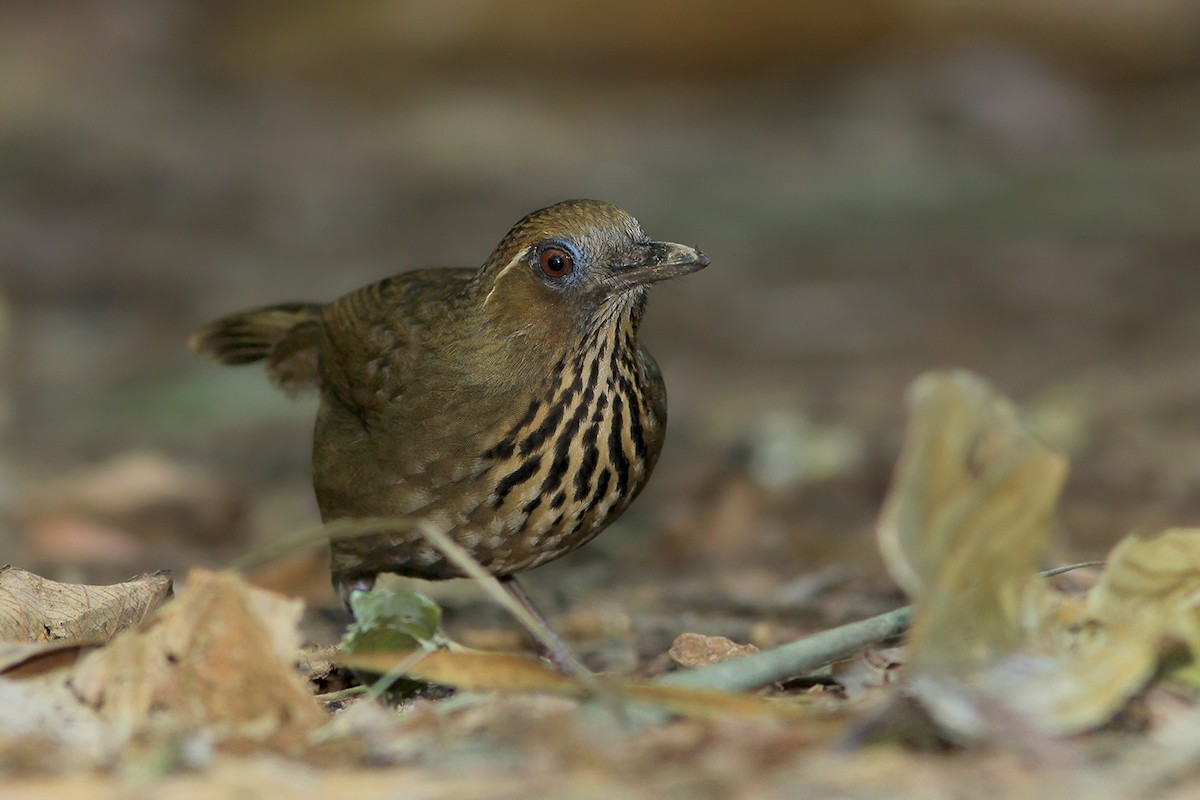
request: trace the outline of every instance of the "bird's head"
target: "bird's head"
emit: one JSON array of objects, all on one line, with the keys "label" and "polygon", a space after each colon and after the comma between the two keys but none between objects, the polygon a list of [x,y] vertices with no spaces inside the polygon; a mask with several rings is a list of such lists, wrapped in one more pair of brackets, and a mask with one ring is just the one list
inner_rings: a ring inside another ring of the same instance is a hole
[{"label": "bird's head", "polygon": [[589,327],[618,309],[639,317],[647,285],[686,275],[709,265],[707,257],[687,245],[649,240],[633,216],[609,204],[592,200],[570,200],[530,213],[512,228],[477,274],[475,284],[484,297],[483,305],[489,316],[515,332],[531,333],[530,327],[553,326],[567,337]]}]

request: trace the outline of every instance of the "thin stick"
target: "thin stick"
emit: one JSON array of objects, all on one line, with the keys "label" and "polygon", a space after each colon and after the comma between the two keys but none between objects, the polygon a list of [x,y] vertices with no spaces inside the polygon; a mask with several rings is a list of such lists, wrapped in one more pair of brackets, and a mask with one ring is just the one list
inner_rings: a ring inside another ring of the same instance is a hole
[{"label": "thin stick", "polygon": [[367,693],[369,688],[363,685],[357,685],[343,689],[316,695],[314,699],[321,702],[336,702]]},{"label": "thin stick", "polygon": [[657,684],[698,689],[717,689],[725,691],[749,691],[841,660],[876,643],[898,635],[906,629],[911,615],[911,607],[906,606],[880,615],[816,633],[789,643],[748,655],[685,671],[669,673],[654,680]]},{"label": "thin stick", "polygon": [[[745,656],[690,670],[671,673],[658,677],[654,682],[662,685],[730,691],[748,691],[834,663],[870,646],[903,633],[911,617],[912,606],[907,606],[873,617],[816,633],[789,643]],[[1081,568],[1103,565],[1104,562],[1085,562],[1042,571],[1041,576],[1050,577]]]},{"label": "thin stick", "polygon": [[1084,568],[1104,566],[1106,562],[1102,561],[1090,561],[1052,568],[1045,570],[1039,574],[1043,577],[1053,577],[1074,570]]}]

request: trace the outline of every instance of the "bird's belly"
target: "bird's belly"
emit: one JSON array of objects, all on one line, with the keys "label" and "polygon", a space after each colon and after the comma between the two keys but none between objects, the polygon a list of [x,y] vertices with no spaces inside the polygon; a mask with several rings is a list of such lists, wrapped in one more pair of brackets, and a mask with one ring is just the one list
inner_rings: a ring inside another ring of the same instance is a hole
[{"label": "bird's belly", "polygon": [[[611,478],[607,489],[597,484],[581,502],[569,492],[532,483],[498,498],[494,487],[511,472],[486,466],[479,473],[466,481],[436,486],[408,478],[388,485],[362,483],[320,486],[318,490],[324,519],[404,517],[430,525],[445,533],[494,575],[510,574],[533,568],[563,555],[588,542],[626,509],[645,481],[641,475],[625,494],[618,494]],[[387,572],[434,580],[463,575],[413,524],[413,528],[384,526],[386,532],[333,541],[334,572],[349,574]],[[564,477],[572,482],[579,472]]]},{"label": "bird's belly", "polygon": [[[314,483],[323,518],[408,516],[418,518],[446,533],[487,569],[497,575],[515,573],[553,560],[588,542],[626,509],[647,481],[662,442],[664,426],[629,380],[607,380],[598,368],[589,369],[596,382],[582,382],[565,370],[551,389],[529,402],[519,419],[505,419],[469,435],[453,428],[453,418],[427,418],[421,436],[380,438],[357,423],[324,412],[319,420],[314,453]],[[335,541],[332,546],[334,573],[346,576],[391,572],[433,580],[463,575],[416,527],[398,526],[383,533]]]}]

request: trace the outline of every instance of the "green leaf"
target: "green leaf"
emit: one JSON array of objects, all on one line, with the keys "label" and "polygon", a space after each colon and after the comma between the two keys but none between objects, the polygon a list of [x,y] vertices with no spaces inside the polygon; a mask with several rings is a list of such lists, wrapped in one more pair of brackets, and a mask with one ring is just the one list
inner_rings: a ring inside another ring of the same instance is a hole
[{"label": "green leaf", "polygon": [[389,589],[376,589],[369,592],[357,591],[351,595],[350,602],[355,618],[342,639],[341,650],[350,653],[423,649],[434,649],[444,641],[440,631],[442,612],[438,605],[421,593]]}]

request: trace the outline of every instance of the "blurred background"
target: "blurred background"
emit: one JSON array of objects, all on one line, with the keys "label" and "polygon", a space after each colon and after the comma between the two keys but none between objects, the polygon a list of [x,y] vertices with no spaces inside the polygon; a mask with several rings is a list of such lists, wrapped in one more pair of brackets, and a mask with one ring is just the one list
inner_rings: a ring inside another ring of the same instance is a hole
[{"label": "blurred background", "polygon": [[[653,237],[696,244],[713,258],[710,270],[655,290],[643,333],[668,381],[672,425],[651,487],[617,526],[582,551],[530,575],[531,588],[595,664],[636,668],[683,627],[766,644],[898,603],[878,563],[871,528],[903,435],[903,390],[922,370],[957,365],[978,371],[1020,402],[1043,433],[1073,456],[1073,473],[1063,507],[1063,558],[1098,556],[1121,534],[1200,522],[1200,4],[1190,0],[869,0],[854,3],[762,2],[742,7],[702,0],[590,4],[526,0],[202,3],[197,0],[112,0],[63,4],[10,0],[0,5],[0,559],[65,580],[114,581],[143,570],[213,566],[318,520],[306,471],[314,398],[292,402],[273,390],[260,370],[216,368],[186,351],[190,330],[228,311],[279,300],[327,300],[370,281],[414,267],[479,265],[511,224],[529,211],[569,197],[597,197],[627,208]],[[320,558],[294,556],[258,579],[332,607]],[[461,634],[483,643],[494,613],[455,581],[434,591],[478,626]]]}]

